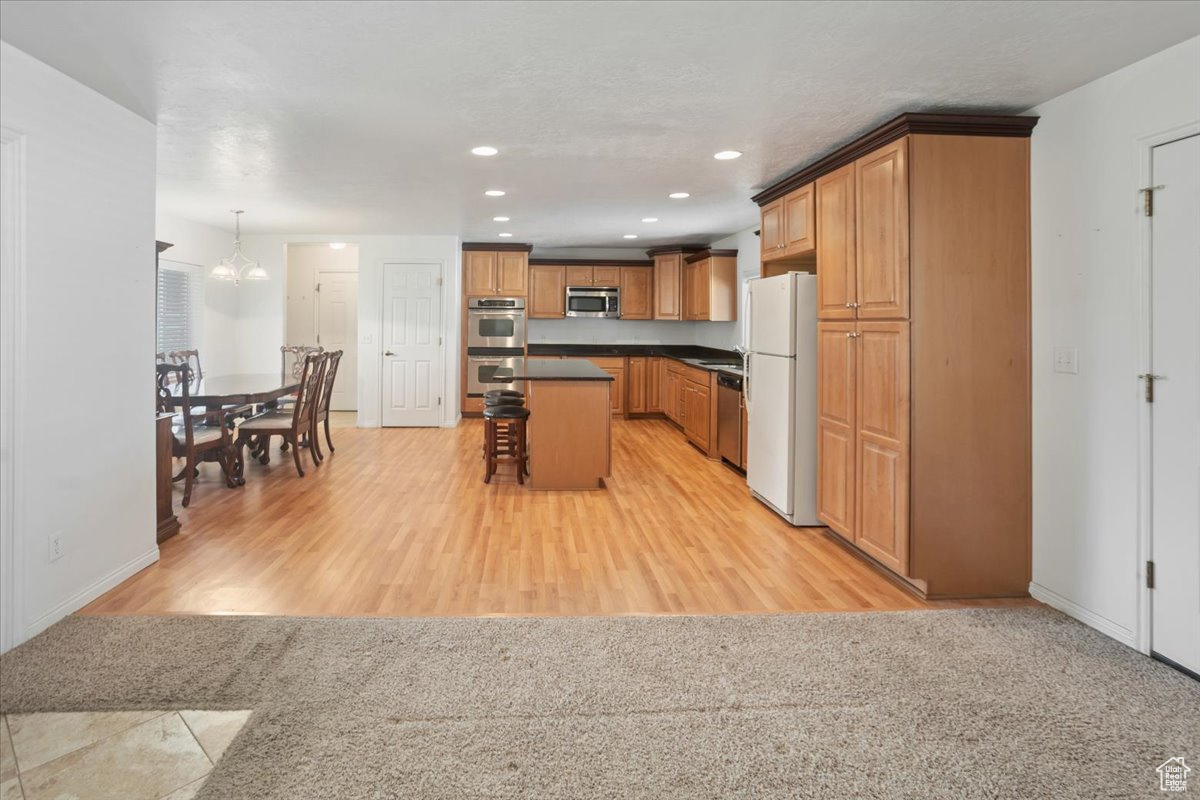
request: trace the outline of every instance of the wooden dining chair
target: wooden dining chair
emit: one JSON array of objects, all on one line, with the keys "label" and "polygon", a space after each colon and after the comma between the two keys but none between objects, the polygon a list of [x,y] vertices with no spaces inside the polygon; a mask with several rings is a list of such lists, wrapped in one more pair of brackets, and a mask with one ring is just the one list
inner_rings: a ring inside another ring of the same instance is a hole
[{"label": "wooden dining chair", "polygon": [[202,379],[204,376],[201,366],[198,348],[189,350],[182,350],[172,351],[167,354],[167,358],[171,363],[178,364],[186,364],[191,368],[193,379]]},{"label": "wooden dining chair", "polygon": [[319,393],[319,397],[313,415],[313,421],[309,439],[314,458],[318,463],[324,460],[324,455],[320,449],[318,426],[323,423],[324,429],[324,437],[331,454],[335,452],[330,433],[329,414],[332,394],[340,360],[343,354],[342,349],[326,354],[327,359],[324,378]]},{"label": "wooden dining chair", "polygon": [[[169,364],[156,364],[156,398],[158,410],[162,413],[172,413],[176,417],[172,422],[172,457],[186,459],[183,470],[173,478],[174,481],[185,480],[182,504],[186,508],[190,503],[194,480],[198,473],[198,465],[208,453],[221,466],[228,488],[235,488],[241,484],[235,473],[235,456],[229,418],[236,409],[217,408],[199,412],[190,405],[191,369],[187,363]],[[176,394],[171,387],[177,385],[180,391]]]},{"label": "wooden dining chair", "polygon": [[303,370],[305,359],[310,354],[324,352],[324,348],[320,346],[295,345],[295,346],[284,345],[280,347],[281,357],[281,375],[285,380],[289,376],[294,379],[300,378]]},{"label": "wooden dining chair", "polygon": [[[271,437],[280,436],[291,448],[296,468],[300,478],[305,476],[299,453],[301,441],[313,431],[313,418],[328,359],[327,354],[308,354],[305,359],[295,403],[288,409],[276,409],[243,422],[239,427],[236,444],[238,474],[244,474],[244,450],[246,444],[253,442],[255,452],[268,450]],[[320,465],[314,454],[313,459],[314,466]]]}]

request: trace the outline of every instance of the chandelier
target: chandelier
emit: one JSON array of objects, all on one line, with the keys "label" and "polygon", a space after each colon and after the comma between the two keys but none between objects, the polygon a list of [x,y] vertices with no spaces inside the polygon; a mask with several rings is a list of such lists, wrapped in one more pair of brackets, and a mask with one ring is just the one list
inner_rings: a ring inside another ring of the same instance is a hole
[{"label": "chandelier", "polygon": [[244,210],[234,210],[230,212],[235,214],[235,236],[233,252],[230,256],[224,257],[211,273],[211,277],[217,280],[232,281],[236,286],[242,280],[260,281],[269,279],[269,275],[258,262],[247,257],[241,252],[240,229],[240,217]]}]

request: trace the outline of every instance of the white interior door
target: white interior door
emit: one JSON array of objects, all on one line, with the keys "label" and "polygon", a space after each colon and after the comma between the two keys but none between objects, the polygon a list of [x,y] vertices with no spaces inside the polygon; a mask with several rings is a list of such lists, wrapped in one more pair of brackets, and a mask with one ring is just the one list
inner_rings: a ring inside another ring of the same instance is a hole
[{"label": "white interior door", "polygon": [[1155,376],[1151,408],[1151,544],[1155,575],[1151,594],[1152,652],[1200,674],[1200,223],[1200,134],[1153,148],[1152,162],[1154,192],[1151,225],[1151,371]]},{"label": "white interior door", "polygon": [[387,264],[383,265],[382,352],[382,425],[387,426],[438,426],[441,421],[443,374],[441,339],[441,264]]},{"label": "white interior door", "polygon": [[337,272],[319,271],[316,276],[317,280],[316,341],[328,351],[343,350],[343,356],[339,363],[338,372],[331,398],[331,410],[352,411],[357,409],[357,374],[358,274],[351,272]]}]

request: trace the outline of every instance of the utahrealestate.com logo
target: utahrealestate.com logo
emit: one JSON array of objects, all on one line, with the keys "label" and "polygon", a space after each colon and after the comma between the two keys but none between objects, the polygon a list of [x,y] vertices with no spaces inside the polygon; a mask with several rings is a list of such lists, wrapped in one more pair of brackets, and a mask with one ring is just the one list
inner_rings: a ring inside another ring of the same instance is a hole
[{"label": "utahrealestate.com logo", "polygon": [[1180,792],[1187,790],[1187,776],[1193,769],[1186,765],[1182,756],[1169,759],[1156,768],[1160,778],[1160,787],[1161,791]]}]

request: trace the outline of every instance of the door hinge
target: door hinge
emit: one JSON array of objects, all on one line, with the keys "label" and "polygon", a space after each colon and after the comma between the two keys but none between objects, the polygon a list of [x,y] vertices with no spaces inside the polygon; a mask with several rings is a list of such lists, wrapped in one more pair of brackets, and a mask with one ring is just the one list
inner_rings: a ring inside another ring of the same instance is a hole
[{"label": "door hinge", "polygon": [[443,280],[440,276],[436,281],[436,285],[440,287],[441,286],[443,285]]},{"label": "door hinge", "polygon": [[441,406],[442,404],[442,399],[440,396],[438,399],[438,406]]},{"label": "door hinge", "polygon": [[1154,561],[1146,561],[1146,587],[1150,589],[1155,589],[1155,580]]},{"label": "door hinge", "polygon": [[1143,211],[1145,216],[1149,217],[1153,215],[1153,197],[1156,190],[1165,188],[1165,185],[1155,185],[1157,186],[1146,187],[1139,190],[1143,197]]},{"label": "door hinge", "polygon": [[1164,379],[1164,376],[1152,374],[1142,374],[1137,377],[1145,381],[1145,401],[1148,403],[1154,403],[1154,385],[1156,381]]},{"label": "door hinge", "polygon": [[318,293],[321,291],[321,284],[322,283],[318,282],[315,287],[315,292]]}]

